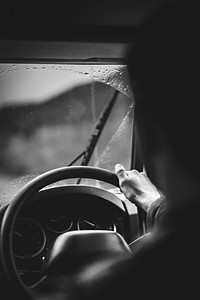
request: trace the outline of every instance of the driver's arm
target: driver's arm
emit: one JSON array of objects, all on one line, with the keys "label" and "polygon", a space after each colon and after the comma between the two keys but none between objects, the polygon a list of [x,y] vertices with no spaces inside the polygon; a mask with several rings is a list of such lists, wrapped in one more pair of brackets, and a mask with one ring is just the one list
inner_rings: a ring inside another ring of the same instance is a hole
[{"label": "driver's arm", "polygon": [[133,203],[138,207],[142,208],[147,214],[147,221],[148,229],[150,230],[154,227],[162,223],[165,218],[167,210],[167,202],[165,201],[165,197],[161,195],[161,194],[158,190],[148,178],[145,172],[139,172],[134,169],[130,171],[125,170],[124,166],[118,163],[115,167],[116,176],[117,174],[119,181],[120,187],[126,198]]}]

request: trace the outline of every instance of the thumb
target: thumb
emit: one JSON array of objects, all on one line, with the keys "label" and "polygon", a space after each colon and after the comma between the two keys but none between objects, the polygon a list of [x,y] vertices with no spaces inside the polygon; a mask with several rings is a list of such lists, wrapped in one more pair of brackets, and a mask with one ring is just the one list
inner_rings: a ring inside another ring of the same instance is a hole
[{"label": "thumb", "polygon": [[115,167],[115,172],[119,179],[120,180],[121,180],[127,177],[126,171],[123,165],[119,164],[116,164]]}]

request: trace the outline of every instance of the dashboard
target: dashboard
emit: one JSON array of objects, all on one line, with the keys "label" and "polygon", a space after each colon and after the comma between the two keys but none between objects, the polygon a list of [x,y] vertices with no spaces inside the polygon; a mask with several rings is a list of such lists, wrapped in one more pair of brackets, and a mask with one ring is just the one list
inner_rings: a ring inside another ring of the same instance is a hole
[{"label": "dashboard", "polygon": [[73,186],[60,186],[43,189],[32,198],[29,201],[20,213],[15,223],[13,234],[13,250],[16,267],[21,278],[26,285],[32,285],[40,279],[42,269],[50,247],[57,237],[63,233],[68,231],[79,230],[109,230],[119,232],[128,243],[131,239],[129,217],[126,208],[121,200],[115,195],[105,190],[96,187],[79,185]]}]

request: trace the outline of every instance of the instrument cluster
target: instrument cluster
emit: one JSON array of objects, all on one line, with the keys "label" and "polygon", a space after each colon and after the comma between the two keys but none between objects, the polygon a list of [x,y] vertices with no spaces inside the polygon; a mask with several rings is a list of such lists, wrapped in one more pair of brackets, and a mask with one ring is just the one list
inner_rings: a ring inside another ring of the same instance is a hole
[{"label": "instrument cluster", "polygon": [[116,225],[113,219],[104,211],[100,209],[92,208],[86,210],[80,215],[78,219],[64,212],[62,208],[51,208],[47,213],[45,219],[45,224],[42,226],[36,221],[30,218],[19,218],[16,223],[13,234],[13,243],[14,255],[19,258],[29,259],[34,257],[40,254],[44,248],[46,244],[48,238],[47,236],[49,231],[58,235],[73,229],[78,230],[107,230],[116,231]]},{"label": "instrument cluster", "polygon": [[63,233],[68,231],[81,230],[107,230],[119,232],[123,237],[123,212],[115,205],[104,199],[95,199],[95,195],[76,195],[69,199],[69,194],[66,200],[66,195],[51,195],[44,199],[40,199],[27,206],[18,217],[15,223],[13,233],[13,239],[12,243],[13,247],[13,252],[17,269],[25,284],[29,285],[34,284],[37,280],[50,247],[57,237]]}]

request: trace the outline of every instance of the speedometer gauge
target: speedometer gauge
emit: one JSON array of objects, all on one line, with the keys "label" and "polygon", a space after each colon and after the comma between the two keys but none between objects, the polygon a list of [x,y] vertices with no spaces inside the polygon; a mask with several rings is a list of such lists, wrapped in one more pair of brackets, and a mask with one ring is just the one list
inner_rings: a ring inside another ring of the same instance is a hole
[{"label": "speedometer gauge", "polygon": [[72,225],[72,219],[70,215],[65,213],[65,209],[61,208],[53,208],[47,213],[46,222],[47,227],[52,231],[56,233],[62,233],[70,229]]},{"label": "speedometer gauge", "polygon": [[44,249],[46,241],[46,236],[44,231],[40,225],[36,222],[30,219],[26,219],[22,218],[17,220],[15,226],[14,225],[13,238],[13,251],[15,256],[21,258],[31,258],[37,255]]},{"label": "speedometer gauge", "polygon": [[102,210],[98,209],[90,209],[86,211],[80,216],[78,223],[78,229],[81,230],[105,230],[116,231],[116,227],[114,222],[110,216]]}]

